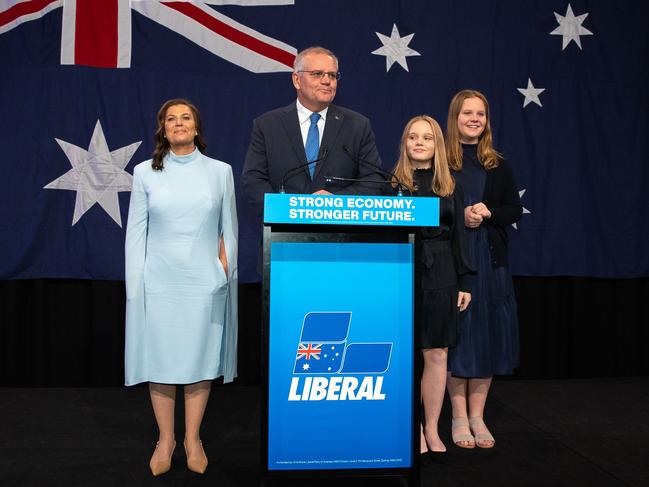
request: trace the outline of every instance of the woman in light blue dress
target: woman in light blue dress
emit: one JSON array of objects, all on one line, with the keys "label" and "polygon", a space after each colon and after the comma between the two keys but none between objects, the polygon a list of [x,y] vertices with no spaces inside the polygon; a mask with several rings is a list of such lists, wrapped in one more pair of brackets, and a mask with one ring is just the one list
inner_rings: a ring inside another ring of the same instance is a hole
[{"label": "woman in light blue dress", "polygon": [[152,475],[159,475],[169,470],[175,445],[174,420],[176,384],[184,384],[185,416],[185,447],[188,469],[203,474],[208,462],[200,440],[199,430],[209,395],[212,380],[222,376],[225,382],[231,382],[236,374],[237,326],[237,220],[232,169],[228,164],[206,157],[200,115],[196,107],[186,100],[176,99],[165,102],[158,113],[155,150],[152,159],[135,166],[126,236],[126,314],[125,385],[148,382],[153,409],[159,429],[159,439],[150,462]]}]

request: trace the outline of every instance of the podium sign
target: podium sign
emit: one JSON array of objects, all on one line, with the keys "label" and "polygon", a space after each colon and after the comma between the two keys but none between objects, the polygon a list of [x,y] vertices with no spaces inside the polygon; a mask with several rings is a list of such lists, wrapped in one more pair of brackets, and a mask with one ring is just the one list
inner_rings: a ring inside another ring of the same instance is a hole
[{"label": "podium sign", "polygon": [[411,467],[412,461],[413,288],[413,253],[411,244],[321,243],[276,242],[271,246],[270,333],[268,407],[268,470],[385,468]]},{"label": "podium sign", "polygon": [[265,200],[264,223],[269,224],[316,224],[394,226],[420,227],[425,226],[438,226],[439,199],[428,197],[401,197],[338,195],[272,194],[267,192]]},{"label": "podium sign", "polygon": [[262,481],[309,472],[313,475],[376,475],[409,477],[411,486],[417,482],[415,458],[419,447],[419,391],[415,374],[416,352],[414,347],[416,332],[414,243],[416,227],[438,225],[439,203],[438,198],[322,195],[265,194],[263,280],[262,376],[265,386],[262,396]]}]

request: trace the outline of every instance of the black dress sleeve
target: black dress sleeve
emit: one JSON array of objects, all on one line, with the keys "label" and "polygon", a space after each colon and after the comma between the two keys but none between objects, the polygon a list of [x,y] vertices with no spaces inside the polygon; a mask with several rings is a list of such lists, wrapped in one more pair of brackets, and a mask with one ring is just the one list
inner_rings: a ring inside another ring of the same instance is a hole
[{"label": "black dress sleeve", "polygon": [[458,278],[458,286],[460,291],[467,292],[471,292],[474,283],[476,271],[469,257],[467,244],[464,229],[464,202],[463,193],[461,187],[457,184],[453,194],[454,214],[454,220],[451,232],[451,243],[455,266]]},{"label": "black dress sleeve", "polygon": [[487,172],[487,178],[492,180],[488,187],[489,194],[485,194],[485,203],[488,207],[491,213],[491,217],[483,222],[488,225],[496,225],[504,227],[520,220],[522,213],[522,206],[519,195],[517,186],[511,168],[507,162],[502,160],[498,167]]}]

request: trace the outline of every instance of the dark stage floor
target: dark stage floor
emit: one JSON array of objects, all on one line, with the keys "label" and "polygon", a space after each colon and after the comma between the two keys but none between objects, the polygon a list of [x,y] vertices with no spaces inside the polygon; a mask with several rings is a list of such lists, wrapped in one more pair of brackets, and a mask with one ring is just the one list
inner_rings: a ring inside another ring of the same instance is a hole
[{"label": "dark stage floor", "polygon": [[[148,460],[155,443],[155,432],[146,388],[50,389],[0,388],[0,486],[113,486],[122,487],[156,485],[256,486],[258,479],[258,388],[230,385],[214,387],[203,429],[203,441],[211,463],[204,477],[190,473],[185,469],[182,447],[176,449],[172,470],[161,478],[153,479],[148,471]],[[493,450],[461,450],[450,443],[449,407],[444,409],[441,433],[450,451],[442,461],[421,468],[421,486],[582,486],[599,487],[630,486],[645,487],[649,485],[649,377],[636,378],[547,381],[497,381],[492,389],[486,420],[498,442]],[[377,485],[389,485],[373,480],[368,482],[332,480],[287,482],[283,485]],[[176,434],[183,435],[180,424]]]}]

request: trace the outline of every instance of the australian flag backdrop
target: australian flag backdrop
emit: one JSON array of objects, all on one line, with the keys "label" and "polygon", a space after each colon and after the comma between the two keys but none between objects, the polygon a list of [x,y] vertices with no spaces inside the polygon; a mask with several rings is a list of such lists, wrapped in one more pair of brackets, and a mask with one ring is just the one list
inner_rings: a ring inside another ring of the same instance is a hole
[{"label": "australian flag backdrop", "polygon": [[[454,0],[246,0],[187,2],[108,0],[0,0],[0,165],[0,279],[51,278],[123,279],[124,239],[133,166],[151,156],[156,111],[167,98],[189,97],[202,111],[209,156],[231,163],[238,184],[254,116],[296,99],[289,75],[296,51],[315,44],[328,47],[339,56],[341,74],[336,102],[371,118],[385,169],[393,167],[403,126],[414,114],[429,113],[444,127],[450,98],[461,88],[476,88],[489,98],[496,146],[512,165],[525,209],[522,219],[510,230],[510,266],[515,275],[544,276],[563,275],[619,278],[649,276],[649,212],[644,206],[649,189],[649,88],[649,4],[632,0]],[[239,194],[241,280],[255,280],[260,227]]]}]

